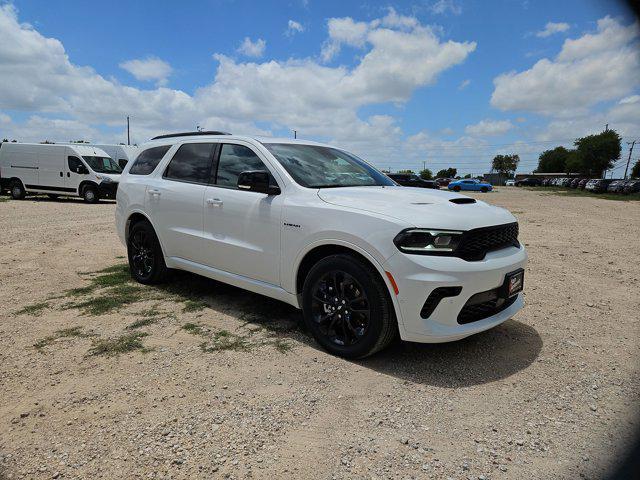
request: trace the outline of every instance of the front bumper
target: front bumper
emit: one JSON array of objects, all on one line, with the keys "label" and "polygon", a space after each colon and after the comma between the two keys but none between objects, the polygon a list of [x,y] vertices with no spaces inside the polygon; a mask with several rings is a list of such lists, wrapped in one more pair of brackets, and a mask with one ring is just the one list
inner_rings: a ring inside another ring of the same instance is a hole
[{"label": "front bumper", "polygon": [[[483,261],[466,261],[459,258],[415,255],[409,255],[399,252],[390,257],[384,265],[385,270],[392,274],[398,286],[397,305],[400,314],[398,320],[402,340],[429,343],[436,343],[457,340],[491,328],[507,320],[523,307],[523,293],[518,294],[517,298],[509,306],[492,316],[468,323],[458,323],[458,316],[468,300],[476,294],[498,288],[503,285],[506,275],[526,266],[527,256],[524,246],[508,248],[488,253]],[[422,318],[421,313],[425,302],[433,290],[439,287],[461,287],[460,293],[454,296],[442,298],[428,318]]]},{"label": "front bumper", "polygon": [[115,199],[117,191],[118,186],[118,182],[101,182],[98,186],[99,194],[101,199],[102,198]]}]

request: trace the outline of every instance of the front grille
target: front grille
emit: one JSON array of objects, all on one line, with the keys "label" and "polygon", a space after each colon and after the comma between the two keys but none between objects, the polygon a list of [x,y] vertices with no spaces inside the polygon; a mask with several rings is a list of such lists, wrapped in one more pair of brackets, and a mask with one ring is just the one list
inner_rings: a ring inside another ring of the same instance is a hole
[{"label": "front grille", "polygon": [[517,300],[517,294],[507,299],[499,297],[499,293],[500,287],[486,292],[482,292],[471,297],[467,302],[458,315],[457,320],[459,324],[466,324],[485,319],[497,314],[511,306]]},{"label": "front grille", "polygon": [[465,232],[458,247],[455,252],[455,255],[468,261],[478,261],[483,259],[488,252],[498,250],[512,246],[519,247],[518,236],[519,230],[517,221],[509,224],[480,228]]}]

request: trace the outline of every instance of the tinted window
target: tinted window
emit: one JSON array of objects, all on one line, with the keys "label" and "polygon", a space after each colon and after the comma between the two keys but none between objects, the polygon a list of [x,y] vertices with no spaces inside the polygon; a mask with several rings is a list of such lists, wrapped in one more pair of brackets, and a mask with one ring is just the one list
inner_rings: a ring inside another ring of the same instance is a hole
[{"label": "tinted window", "polygon": [[[221,150],[217,174],[217,185],[228,187],[237,188],[237,180],[240,173],[244,171],[253,170],[257,170],[268,171],[264,164],[254,152],[250,148],[240,145],[224,144]],[[270,175],[270,185],[277,186],[275,179]]]},{"label": "tinted window", "polygon": [[136,159],[129,172],[130,174],[141,175],[148,175],[153,172],[160,161],[171,146],[170,144],[165,146],[160,146],[147,149],[140,153]]},{"label": "tinted window", "polygon": [[73,172],[77,172],[78,167],[84,167],[84,165],[79,158],[73,156],[69,156],[68,159],[68,165],[69,171]]},{"label": "tinted window", "polygon": [[185,144],[180,147],[171,160],[164,174],[164,178],[197,183],[209,183],[211,176],[212,154],[215,144],[209,143],[195,143],[191,144]]},{"label": "tinted window", "polygon": [[266,148],[271,152],[297,183],[305,187],[316,188],[328,188],[335,187],[383,185],[390,186],[394,184],[389,178],[357,157],[344,151],[328,147],[298,144],[265,144]]}]

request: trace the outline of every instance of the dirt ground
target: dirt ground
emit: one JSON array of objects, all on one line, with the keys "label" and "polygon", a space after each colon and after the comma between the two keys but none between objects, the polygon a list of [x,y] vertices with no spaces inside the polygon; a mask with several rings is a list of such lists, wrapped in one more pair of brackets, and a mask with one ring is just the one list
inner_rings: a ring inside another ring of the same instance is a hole
[{"label": "dirt ground", "polygon": [[399,343],[370,359],[354,362],[333,357],[320,350],[299,325],[300,313],[284,304],[190,275],[178,274],[167,287],[140,287],[126,281],[124,250],[114,231],[114,203],[88,205],[72,200],[0,200],[0,478],[437,478],[490,479],[513,478],[600,478],[617,463],[638,427],[640,272],[638,252],[640,233],[640,203],[569,197],[503,187],[479,198],[509,208],[518,218],[530,258],[526,274],[526,307],[515,318],[492,330],[455,343],[434,345]]}]

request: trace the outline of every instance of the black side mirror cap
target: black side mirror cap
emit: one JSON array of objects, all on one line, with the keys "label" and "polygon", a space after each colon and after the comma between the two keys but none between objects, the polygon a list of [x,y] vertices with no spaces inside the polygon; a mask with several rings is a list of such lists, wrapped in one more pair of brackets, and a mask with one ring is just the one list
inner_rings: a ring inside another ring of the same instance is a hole
[{"label": "black side mirror cap", "polygon": [[237,183],[238,189],[243,190],[256,192],[271,195],[277,195],[281,193],[280,187],[270,185],[269,173],[266,171],[252,170],[250,171],[245,171],[240,173]]}]

